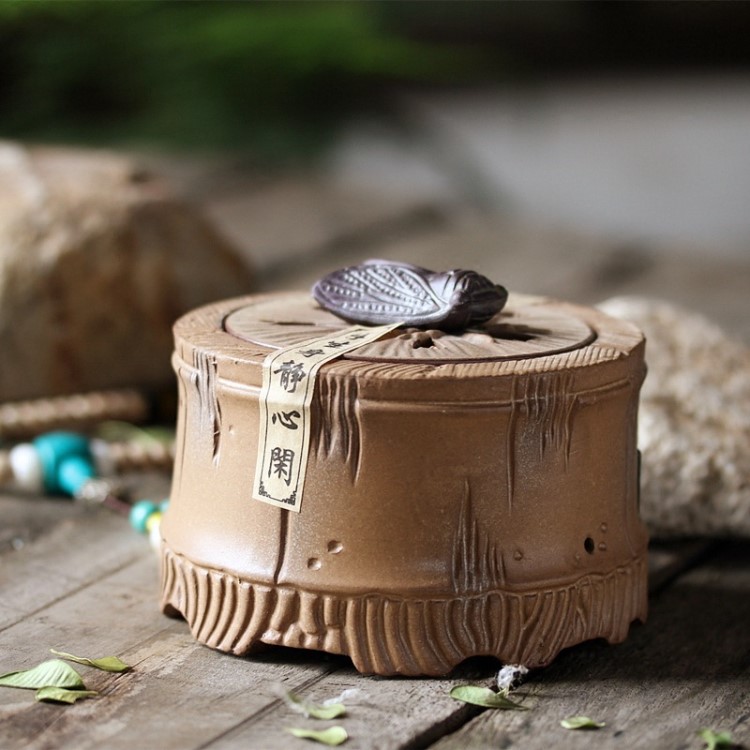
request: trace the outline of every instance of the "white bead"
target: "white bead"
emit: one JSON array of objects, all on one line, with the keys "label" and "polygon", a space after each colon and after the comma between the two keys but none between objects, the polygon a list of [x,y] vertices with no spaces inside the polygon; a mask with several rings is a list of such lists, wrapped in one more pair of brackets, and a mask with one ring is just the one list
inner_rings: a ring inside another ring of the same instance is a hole
[{"label": "white bead", "polygon": [[161,548],[162,538],[160,532],[160,523],[155,523],[152,527],[149,533],[149,541],[151,546],[155,551],[159,552]]},{"label": "white bead", "polygon": [[15,446],[10,450],[8,458],[12,469],[16,485],[21,488],[31,492],[40,493],[44,491],[44,475],[42,463],[36,449],[32,444],[23,443]]},{"label": "white bead", "polygon": [[91,440],[89,446],[98,476],[109,476],[116,473],[116,466],[109,442],[96,438]]}]

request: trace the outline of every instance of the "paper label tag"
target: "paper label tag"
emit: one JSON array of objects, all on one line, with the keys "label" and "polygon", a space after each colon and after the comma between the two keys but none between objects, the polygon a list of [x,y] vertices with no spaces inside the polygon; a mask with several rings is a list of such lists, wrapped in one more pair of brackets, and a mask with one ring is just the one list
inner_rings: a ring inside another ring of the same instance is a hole
[{"label": "paper label tag", "polygon": [[402,324],[397,323],[378,327],[354,326],[329,336],[318,338],[268,354],[263,364],[263,382],[259,399],[260,421],[257,462],[252,498],[289,510],[300,512],[310,440],[310,406],[313,397],[316,375],[322,365],[352,350],[374,341]]}]

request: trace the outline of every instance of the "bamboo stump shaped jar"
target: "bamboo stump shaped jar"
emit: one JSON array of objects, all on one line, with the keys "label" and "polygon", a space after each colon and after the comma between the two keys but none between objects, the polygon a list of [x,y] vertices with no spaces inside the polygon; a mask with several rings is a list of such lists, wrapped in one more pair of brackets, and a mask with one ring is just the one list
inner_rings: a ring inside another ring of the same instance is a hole
[{"label": "bamboo stump shaped jar", "polygon": [[632,326],[586,307],[516,295],[489,322],[458,333],[404,327],[325,364],[318,372],[310,415],[311,433],[304,492],[299,513],[252,499],[252,488],[258,452],[262,365],[269,352],[341,331],[349,325],[304,294],[272,294],[225,301],[193,311],[176,323],[174,364],[179,384],[178,442],[171,504],[162,524],[162,607],[168,614],[184,616],[198,641],[222,651],[245,655],[262,642],[349,655],[358,671],[383,675],[443,675],[469,656],[488,655],[530,667],[547,665],[562,649],[594,637],[620,643],[634,619],[646,619],[646,531],[638,516],[637,400],[645,372],[643,335]]}]

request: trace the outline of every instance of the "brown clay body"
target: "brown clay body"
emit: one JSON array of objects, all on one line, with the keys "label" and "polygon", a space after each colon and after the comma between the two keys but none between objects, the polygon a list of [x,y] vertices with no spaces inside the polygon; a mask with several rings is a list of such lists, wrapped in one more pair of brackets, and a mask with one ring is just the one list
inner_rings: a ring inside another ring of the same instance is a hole
[{"label": "brown clay body", "polygon": [[623,641],[633,620],[647,616],[646,531],[638,516],[637,398],[645,372],[643,336],[632,326],[588,308],[512,294],[505,310],[479,329],[457,334],[414,330],[400,331],[323,366],[318,376],[312,410],[312,440],[300,514],[252,499],[258,437],[261,364],[270,351],[345,328],[347,324],[320,308],[306,294],[244,297],[195,310],[176,323],[174,361],[180,392],[177,453],[170,508],[163,521],[163,609],[185,617],[198,641],[240,655],[262,642],[350,655],[358,671],[387,675],[443,675],[470,655],[489,655],[531,667],[548,664],[561,649],[592,638]]}]

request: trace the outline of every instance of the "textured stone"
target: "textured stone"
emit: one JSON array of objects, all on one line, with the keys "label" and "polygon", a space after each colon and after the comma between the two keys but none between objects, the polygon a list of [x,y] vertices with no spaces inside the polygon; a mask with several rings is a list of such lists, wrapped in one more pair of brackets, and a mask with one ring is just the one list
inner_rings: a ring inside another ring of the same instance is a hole
[{"label": "textured stone", "polygon": [[252,275],[233,249],[194,208],[176,198],[163,181],[142,171],[131,160],[110,154],[69,149],[31,148],[0,141],[0,395],[2,401],[120,386],[159,387],[173,383],[169,362],[172,345],[171,324],[182,313],[208,301],[244,293],[251,289]]},{"label": "textured stone", "polygon": [[700,315],[661,301],[622,297],[608,300],[599,306],[605,311],[635,323],[647,334],[646,358],[649,372],[642,391],[639,418],[639,447],[642,452],[642,480],[641,513],[654,535],[663,537],[681,535],[715,535],[750,536],[750,350]]}]

